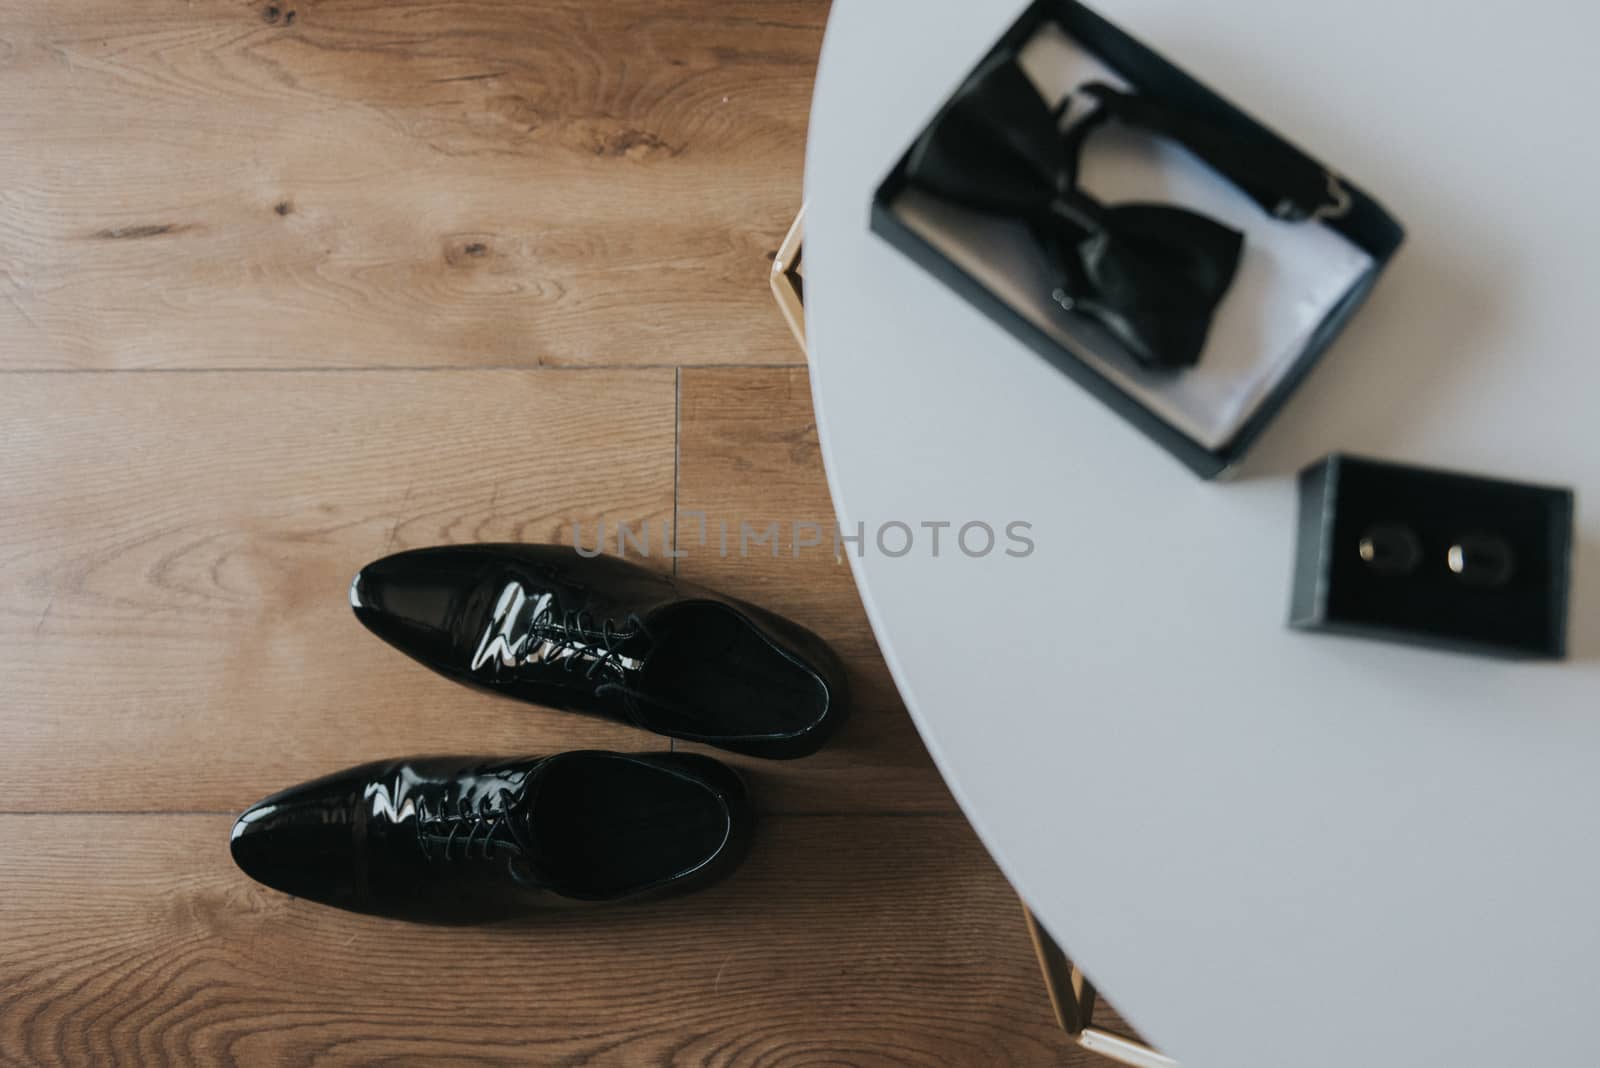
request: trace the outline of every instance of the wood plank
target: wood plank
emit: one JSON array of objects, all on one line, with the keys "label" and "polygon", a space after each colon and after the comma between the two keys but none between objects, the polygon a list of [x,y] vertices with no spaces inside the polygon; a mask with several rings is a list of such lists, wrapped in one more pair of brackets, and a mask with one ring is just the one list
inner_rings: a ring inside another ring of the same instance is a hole
[{"label": "wood plank", "polygon": [[[802,368],[686,368],[681,381],[679,508],[679,574],[783,613],[819,633],[838,650],[849,666],[854,712],[841,734],[822,753],[793,763],[732,759],[759,781],[765,805],[786,812],[886,811],[954,811],[954,803],[932,765],[897,694],[863,613],[846,558],[833,550],[834,518],[816,436],[807,372]],[[777,557],[770,546],[740,540],[741,523],[758,533],[778,525]],[[824,531],[817,546],[794,548],[796,524],[812,524]],[[689,513],[704,514],[707,544],[700,546],[700,522]],[[721,528],[729,530],[727,556],[723,555]]]},{"label": "wood plank", "polygon": [[[350,618],[345,586],[359,564],[393,549],[458,540],[569,540],[571,522],[661,522],[674,514],[674,365],[793,363],[799,358],[763,284],[768,257],[798,206],[806,108],[827,5],[819,0],[616,0],[169,0],[0,3],[0,372],[198,368],[205,373],[0,375],[0,750],[7,800],[0,813],[0,1064],[755,1064],[1100,1065],[1055,1031],[1013,896],[951,804],[893,694],[842,561],[688,558],[682,571],[791,614],[834,640],[851,663],[859,711],[832,749],[795,765],[744,761],[769,812],[911,812],[885,816],[776,815],[766,821],[749,864],[731,883],[693,899],[476,931],[417,928],[331,912],[257,887],[233,868],[224,845],[232,811],[281,786],[382,754],[659,747],[657,737],[470,694],[391,652]],[[683,506],[733,521],[830,520],[803,371],[683,373]],[[481,369],[660,365],[628,372]]]},{"label": "wood plank", "polygon": [[227,816],[0,816],[0,1063],[42,1066],[120,1063],[334,1065],[375,1063],[735,1066],[781,1064],[1097,1067],[1105,1063],[1075,1049],[1054,1026],[1014,898],[963,822],[955,817],[779,817],[766,822],[747,865],[721,886],[693,897],[613,910],[560,914],[484,929],[420,927],[341,913],[271,892],[247,880],[229,860]]},{"label": "wood plank", "polygon": [[674,371],[566,371],[15,374],[0,376],[0,418],[9,444],[0,457],[0,739],[9,810],[235,810],[286,784],[367,759],[422,752],[537,751],[589,745],[666,748],[653,736],[475,694],[416,665],[371,636],[352,616],[346,591],[357,568],[389,551],[437,543],[486,540],[570,541],[571,522],[668,522],[673,501]]},{"label": "wood plank", "polygon": [[806,111],[827,5],[819,0],[614,0],[255,0],[75,0],[71,3],[0,2],[0,335],[8,368],[469,366],[795,362],[796,352],[764,284],[769,260],[799,205]]}]

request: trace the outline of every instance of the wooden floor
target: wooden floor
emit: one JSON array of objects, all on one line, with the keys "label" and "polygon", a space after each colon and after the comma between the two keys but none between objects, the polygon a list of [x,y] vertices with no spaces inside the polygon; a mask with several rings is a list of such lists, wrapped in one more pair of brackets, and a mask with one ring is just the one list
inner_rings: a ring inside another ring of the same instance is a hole
[{"label": "wooden floor", "polygon": [[233,813],[272,790],[368,758],[430,751],[532,753],[582,746],[650,748],[661,739],[472,695],[415,666],[371,638],[350,615],[345,588],[361,563],[398,548],[467,540],[571,541],[574,524],[666,522],[696,512],[734,524],[831,520],[803,363],[764,287],[768,260],[799,202],[806,110],[827,8],[811,0],[0,0],[0,908],[0,1064],[1088,1065],[1054,1027],[1014,899],[934,773],[878,657],[846,567],[825,547],[781,559],[689,550],[678,571],[792,615],[834,641],[852,666],[857,716],[828,751],[793,765],[744,761],[766,817],[753,856],[731,881],[703,895],[651,906],[469,931],[420,928],[337,913],[260,888],[233,868],[226,844]]}]

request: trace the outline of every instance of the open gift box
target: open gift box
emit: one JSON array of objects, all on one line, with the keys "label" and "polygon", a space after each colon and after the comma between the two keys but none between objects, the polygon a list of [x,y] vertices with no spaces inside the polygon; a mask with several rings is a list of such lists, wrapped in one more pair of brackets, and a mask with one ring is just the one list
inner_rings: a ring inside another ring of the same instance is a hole
[{"label": "open gift box", "polygon": [[[872,208],[872,228],[1202,476],[1212,478],[1240,460],[1358,307],[1403,239],[1401,225],[1356,184],[1312,158],[1087,8],[1071,0],[1037,0],[983,58],[877,189]],[[1009,192],[1016,167],[1052,153],[1017,144],[1042,131],[1046,138],[1074,142],[1071,173],[1058,175],[1047,210]],[[1228,262],[1193,269],[1194,234],[1221,239]],[[1194,330],[1192,289],[1220,281],[1221,294]],[[1161,335],[1193,338],[1186,356],[1162,364]],[[1307,195],[1277,199],[1271,182],[1284,173]],[[1266,183],[1238,179],[1253,167],[1269,172]]]}]

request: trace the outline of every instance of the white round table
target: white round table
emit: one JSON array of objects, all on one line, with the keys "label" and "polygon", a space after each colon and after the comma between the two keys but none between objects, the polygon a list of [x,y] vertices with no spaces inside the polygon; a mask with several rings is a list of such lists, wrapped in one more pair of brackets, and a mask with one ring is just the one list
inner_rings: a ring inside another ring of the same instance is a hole
[{"label": "white round table", "polygon": [[[806,302],[815,402],[834,501],[847,534],[866,524],[864,555],[851,560],[877,637],[918,727],[967,816],[1042,923],[1151,1042],[1189,1068],[1571,1065],[1600,1063],[1600,771],[1600,351],[1593,338],[1600,286],[1600,153],[1592,103],[1600,97],[1600,8],[1555,0],[1467,11],[1411,0],[1306,5],[1257,0],[1100,0],[1099,11],[1371,190],[1408,226],[1408,241],[1373,297],[1230,483],[1203,483],[868,229],[870,194],[932,112],[1022,8],[1020,3],[835,0],[817,77],[807,162]],[[1290,631],[1285,627],[1294,536],[1294,472],[1333,449],[1576,487],[1579,543],[1566,663],[1513,663]],[[1031,523],[1032,555],[967,557],[953,543],[956,527]],[[891,558],[873,542],[879,526],[899,521],[918,535],[911,553]],[[923,523],[950,522],[935,559]]]}]

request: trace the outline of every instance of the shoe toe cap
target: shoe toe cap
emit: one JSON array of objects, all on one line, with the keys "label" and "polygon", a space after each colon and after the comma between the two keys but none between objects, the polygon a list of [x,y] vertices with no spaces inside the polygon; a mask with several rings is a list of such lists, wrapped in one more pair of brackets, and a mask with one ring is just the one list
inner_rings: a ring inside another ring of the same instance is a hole
[{"label": "shoe toe cap", "polygon": [[231,834],[230,847],[234,861],[243,872],[264,885],[283,892],[340,907],[352,907],[358,896],[359,847],[356,822],[359,817],[359,795],[353,796],[349,782],[342,777],[316,781],[269,797],[247,809],[236,821]]},{"label": "shoe toe cap", "polygon": [[478,603],[491,566],[483,555],[469,550],[444,548],[410,551],[381,559],[364,567],[353,579],[349,594],[353,612],[373,633],[413,657],[437,668],[458,665],[475,616],[482,616],[484,606]]}]

